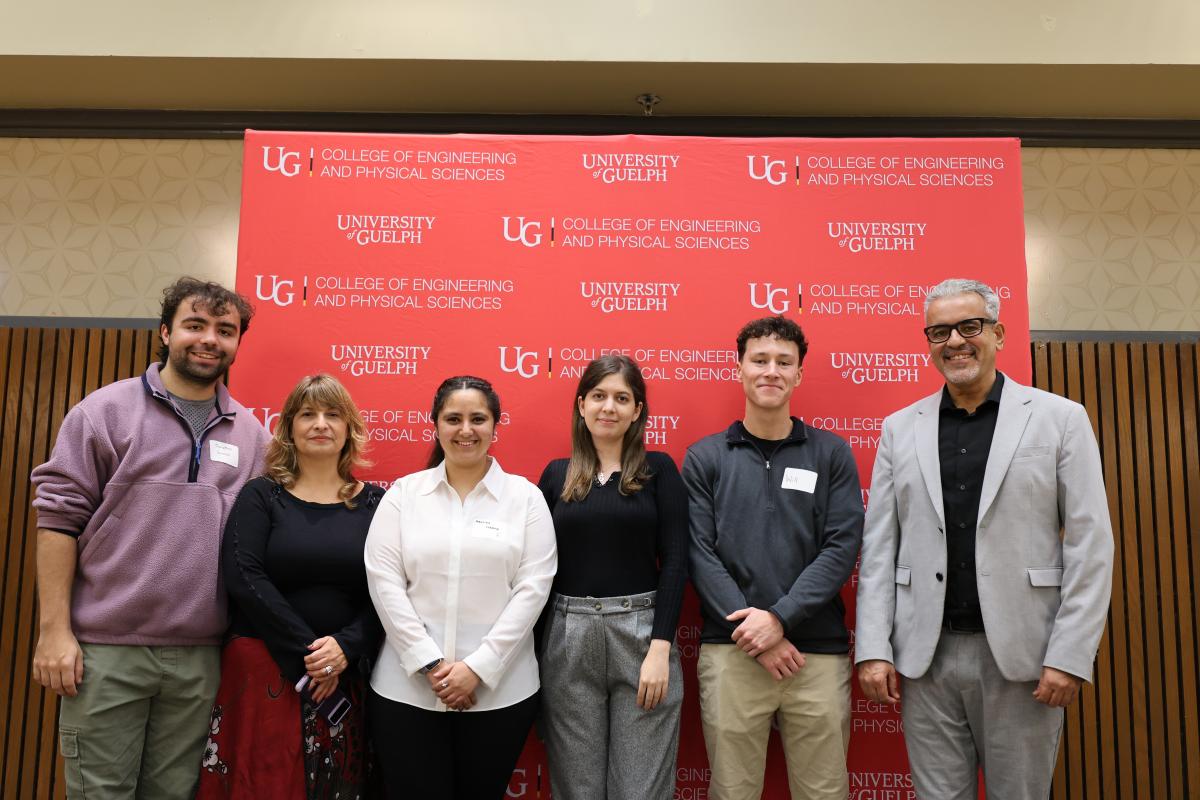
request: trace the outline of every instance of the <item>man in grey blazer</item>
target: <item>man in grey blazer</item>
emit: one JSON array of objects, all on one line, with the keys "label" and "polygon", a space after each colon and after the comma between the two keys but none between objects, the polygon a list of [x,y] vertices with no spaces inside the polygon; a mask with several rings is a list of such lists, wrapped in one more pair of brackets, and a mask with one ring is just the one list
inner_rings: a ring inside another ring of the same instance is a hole
[{"label": "man in grey blazer", "polygon": [[933,362],[947,380],[943,389],[886,418],[874,467],[859,574],[855,660],[864,694],[879,703],[900,703],[915,791],[922,800],[975,800],[978,769],[982,765],[988,797],[1007,800],[1048,797],[1064,712],[1090,675],[1110,602],[1113,540],[1098,448],[1085,409],[1072,401],[1019,384],[996,371],[996,355],[1006,340],[996,294],[984,283],[955,279],[938,284],[926,298],[926,334]]}]

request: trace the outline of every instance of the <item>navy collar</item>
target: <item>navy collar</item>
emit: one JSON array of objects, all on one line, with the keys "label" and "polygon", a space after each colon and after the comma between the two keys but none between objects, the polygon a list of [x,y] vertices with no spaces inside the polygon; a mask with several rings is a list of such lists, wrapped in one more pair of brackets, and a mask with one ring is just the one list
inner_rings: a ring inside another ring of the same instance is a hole
[{"label": "navy collar", "polygon": [[[739,420],[732,423],[726,431],[725,437],[728,444],[749,444],[750,440],[746,437],[750,434],[745,430],[743,421]],[[792,429],[788,436],[780,443],[801,442],[807,440],[807,427],[803,421],[793,416],[792,421]]]}]

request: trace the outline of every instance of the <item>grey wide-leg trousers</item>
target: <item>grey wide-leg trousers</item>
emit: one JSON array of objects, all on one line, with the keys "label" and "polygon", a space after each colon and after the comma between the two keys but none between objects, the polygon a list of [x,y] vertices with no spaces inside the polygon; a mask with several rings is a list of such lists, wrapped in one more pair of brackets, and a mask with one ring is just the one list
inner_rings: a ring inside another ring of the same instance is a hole
[{"label": "grey wide-leg trousers", "polygon": [[930,670],[920,679],[902,679],[902,716],[914,787],[920,800],[974,800],[978,797],[977,772],[982,766],[988,800],[1043,800],[1049,796],[1064,715],[1062,709],[1043,705],[1031,697],[1038,682],[1010,682],[999,672],[984,633],[959,634],[943,630]]},{"label": "grey wide-leg trousers", "polygon": [[683,679],[677,648],[671,647],[667,697],[652,711],[643,711],[636,702],[641,666],[649,648],[654,615],[654,591],[645,594],[606,598],[552,596],[540,657],[542,693],[542,725],[548,757],[553,796],[558,800],[670,800],[674,793]]}]

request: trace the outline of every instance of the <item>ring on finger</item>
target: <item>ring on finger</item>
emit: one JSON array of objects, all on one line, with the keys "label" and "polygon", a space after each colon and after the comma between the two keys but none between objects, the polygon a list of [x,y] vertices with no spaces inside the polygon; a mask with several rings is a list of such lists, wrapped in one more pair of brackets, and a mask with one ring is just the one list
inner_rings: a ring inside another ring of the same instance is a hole
[{"label": "ring on finger", "polygon": [[332,675],[333,671],[333,667],[330,665],[326,665],[323,671],[326,676]]}]

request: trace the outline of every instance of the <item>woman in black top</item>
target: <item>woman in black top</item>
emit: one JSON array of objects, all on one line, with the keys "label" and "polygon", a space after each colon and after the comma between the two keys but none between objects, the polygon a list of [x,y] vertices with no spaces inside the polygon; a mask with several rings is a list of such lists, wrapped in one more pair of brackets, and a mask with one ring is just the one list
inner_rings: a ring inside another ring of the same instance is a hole
[{"label": "woman in black top", "polygon": [[672,646],[686,580],[687,493],[674,463],[668,454],[645,451],[644,434],[648,413],[644,380],[636,363],[625,355],[611,355],[592,361],[582,375],[572,409],[572,458],[552,461],[538,483],[552,511],[560,558],[546,615],[540,661],[543,698],[543,725],[554,797],[563,800],[667,799],[673,796],[683,684],[677,649]]},{"label": "woman in black top", "polygon": [[341,798],[351,800],[367,796],[370,765],[362,713],[363,687],[383,634],[368,594],[363,557],[365,537],[383,490],[354,478],[366,441],[365,425],[349,394],[335,378],[323,374],[304,378],[288,396],[266,456],[265,475],[249,482],[241,491],[227,522],[222,549],[222,575],[233,602],[231,638],[223,653],[221,686],[213,713],[211,735],[202,768],[199,798]]}]

